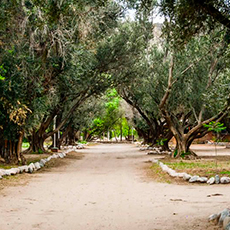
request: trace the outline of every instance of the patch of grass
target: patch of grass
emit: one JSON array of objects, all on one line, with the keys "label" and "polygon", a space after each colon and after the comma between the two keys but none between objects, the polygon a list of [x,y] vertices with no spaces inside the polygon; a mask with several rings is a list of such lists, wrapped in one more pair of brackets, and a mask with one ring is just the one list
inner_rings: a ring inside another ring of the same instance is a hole
[{"label": "patch of grass", "polygon": [[157,180],[155,181],[162,182],[166,183],[171,184],[171,178],[164,172],[162,170],[158,164],[154,164],[150,167],[152,174],[153,172],[154,178],[155,179]]},{"label": "patch of grass", "polygon": [[219,173],[221,174],[230,175],[230,171],[223,171],[221,172]]},{"label": "patch of grass", "polygon": [[19,167],[19,165],[5,164],[0,164],[0,168],[3,169],[9,169]]},{"label": "patch of grass", "polygon": [[209,178],[216,175],[216,174],[230,176],[230,163],[229,159],[216,159],[213,158],[211,159],[181,160],[179,161],[175,159],[166,159],[162,160],[163,163],[167,165],[171,168],[178,172],[185,172],[191,175],[196,175],[209,177]]},{"label": "patch of grass", "polygon": [[87,141],[82,140],[77,142],[80,144],[87,144]]},{"label": "patch of grass", "polygon": [[216,163],[214,162],[187,162],[181,161],[179,162],[166,162],[164,163],[173,169],[176,170],[188,169],[201,168],[214,168],[216,167]]}]

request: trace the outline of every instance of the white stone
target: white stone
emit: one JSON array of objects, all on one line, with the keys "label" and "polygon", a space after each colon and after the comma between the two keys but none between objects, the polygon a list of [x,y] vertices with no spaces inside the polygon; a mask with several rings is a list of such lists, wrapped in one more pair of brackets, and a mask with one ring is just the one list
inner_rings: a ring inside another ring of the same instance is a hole
[{"label": "white stone", "polygon": [[214,222],[212,223],[217,224],[219,220],[220,216],[220,212],[219,214],[213,214],[209,216],[208,221],[210,222]]},{"label": "white stone", "polygon": [[11,173],[8,168],[6,171],[5,169],[4,175],[6,176],[10,176],[11,174]]},{"label": "white stone", "polygon": [[199,177],[197,181],[202,183],[206,183],[208,180],[208,178],[206,177]]},{"label": "white stone", "polygon": [[60,158],[64,158],[64,157],[63,153],[58,153],[58,155]]},{"label": "white stone", "polygon": [[218,175],[216,175],[215,178],[215,183],[218,184],[220,183],[220,179]]},{"label": "white stone", "polygon": [[224,221],[223,222],[223,226],[224,230],[230,230],[230,217],[225,217]]},{"label": "white stone", "polygon": [[199,176],[192,176],[189,180],[190,183],[198,182],[197,181],[199,178]]},{"label": "white stone", "polygon": [[188,174],[186,173],[178,173],[178,177],[180,178],[184,178],[184,175]]},{"label": "white stone", "polygon": [[51,159],[55,157],[52,156],[54,155],[50,156],[47,158],[46,159],[47,162],[51,160]]},{"label": "white stone", "polygon": [[185,173],[183,177],[184,180],[189,180],[192,176],[189,174]]},{"label": "white stone", "polygon": [[220,182],[222,184],[226,184],[230,183],[230,178],[228,177],[221,177]]},{"label": "white stone", "polygon": [[28,171],[29,173],[33,173],[34,170],[32,165],[29,165],[28,167]]},{"label": "white stone", "polygon": [[215,183],[215,179],[216,178],[212,177],[206,182],[210,185],[211,185]]},{"label": "white stone", "polygon": [[26,165],[19,167],[21,173],[26,172],[28,172],[28,166]]},{"label": "white stone", "polygon": [[20,172],[20,170],[16,168],[13,168],[9,169],[9,171],[11,175],[15,175]]},{"label": "white stone", "polygon": [[35,169],[38,170],[41,168],[40,164],[41,163],[37,162],[35,164],[34,162]]},{"label": "white stone", "polygon": [[0,176],[3,176],[5,172],[5,170],[4,169],[0,169]]},{"label": "white stone", "polygon": [[27,166],[30,167],[33,169],[33,172],[36,168],[34,164],[35,163],[31,163]]},{"label": "white stone", "polygon": [[221,227],[223,224],[223,222],[226,217],[230,216],[230,210],[227,208],[225,209],[220,213],[219,224]]},{"label": "white stone", "polygon": [[56,154],[51,155],[54,156],[52,157],[56,159],[60,157]]}]

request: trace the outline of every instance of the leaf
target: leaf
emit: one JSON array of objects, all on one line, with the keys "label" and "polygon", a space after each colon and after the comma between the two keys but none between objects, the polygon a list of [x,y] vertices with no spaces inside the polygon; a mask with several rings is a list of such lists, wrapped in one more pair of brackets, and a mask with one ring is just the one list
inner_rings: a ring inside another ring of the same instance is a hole
[{"label": "leaf", "polygon": [[0,76],[0,80],[4,80],[5,78],[5,76],[4,78],[1,74]]}]

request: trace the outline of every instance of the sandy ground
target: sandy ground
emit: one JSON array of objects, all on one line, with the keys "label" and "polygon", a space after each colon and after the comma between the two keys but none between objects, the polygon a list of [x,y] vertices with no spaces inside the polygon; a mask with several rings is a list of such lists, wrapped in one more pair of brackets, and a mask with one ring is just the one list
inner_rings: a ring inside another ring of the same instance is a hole
[{"label": "sandy ground", "polygon": [[[74,158],[66,164],[55,168],[31,175],[31,180],[25,185],[20,185],[15,187],[11,186],[0,191],[0,230],[25,230],[29,229],[56,230],[164,230],[191,230],[218,229],[206,221],[208,216],[230,206],[230,186],[224,185],[215,186],[197,185],[179,185],[156,183],[146,176],[146,171],[144,170],[145,162],[154,157],[146,155],[133,145],[123,144],[99,144],[101,145],[91,146],[84,150],[77,150],[84,153],[86,156],[79,160]],[[222,194],[222,196],[207,196],[215,193]]]}]

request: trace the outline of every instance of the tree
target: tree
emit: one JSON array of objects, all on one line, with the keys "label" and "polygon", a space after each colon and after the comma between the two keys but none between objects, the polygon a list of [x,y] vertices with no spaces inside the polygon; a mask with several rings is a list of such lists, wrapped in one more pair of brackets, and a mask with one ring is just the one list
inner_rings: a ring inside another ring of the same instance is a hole
[{"label": "tree", "polygon": [[161,13],[165,18],[165,32],[170,36],[170,40],[174,42],[175,45],[180,46],[184,44],[194,36],[204,33],[208,34],[209,32],[214,30],[222,25],[223,27],[227,28],[225,38],[228,44],[229,43],[229,39],[230,19],[229,15],[230,9],[229,5],[227,1],[217,0],[181,0],[177,1],[171,0],[163,0],[159,2],[159,6]]},{"label": "tree", "polygon": [[[107,84],[108,75],[103,74],[103,70],[98,63],[95,57],[97,48],[96,43],[109,33],[110,28],[116,26],[116,20],[120,15],[121,9],[115,2],[97,1],[54,1],[35,1],[31,0],[14,5],[14,1],[4,1],[0,13],[0,19],[2,23],[1,31],[8,33],[3,33],[0,39],[1,47],[1,56],[0,63],[6,72],[5,76],[1,76],[1,90],[3,96],[1,100],[1,107],[4,115],[1,122],[2,126],[1,138],[17,142],[19,133],[20,134],[25,132],[31,143],[31,147],[30,151],[35,151],[44,150],[43,143],[46,138],[56,132],[66,124],[71,116],[73,111],[87,99],[91,95],[98,93],[106,88],[109,83],[109,80]],[[22,108],[28,108],[25,121],[20,127],[15,123],[5,121],[10,118],[9,109],[17,111],[20,104]],[[56,130],[46,133],[54,118],[57,114],[60,118],[60,122]],[[74,84],[83,84],[78,87],[70,87],[66,90],[59,91],[65,80],[66,84],[69,79]],[[6,159],[12,150],[8,151],[9,146],[1,148],[1,155]],[[14,128],[15,137],[8,137],[8,128]],[[83,69],[84,68],[90,70],[86,75]],[[89,62],[83,65],[84,61],[88,60],[93,57]],[[74,79],[74,71],[78,73]],[[83,58],[79,61],[73,58]]]},{"label": "tree", "polygon": [[[181,57],[177,57],[175,62],[175,56],[172,55],[169,67],[168,82],[165,92],[159,104],[159,107],[167,122],[177,142],[176,153],[179,157],[182,154],[193,153],[189,148],[192,142],[196,138],[201,137],[207,133],[207,130],[202,127],[212,121],[219,121],[228,114],[229,108],[228,100],[229,94],[228,90],[225,87],[226,81],[229,81],[227,71],[228,73],[226,54],[226,50],[221,49],[226,46],[224,46],[221,40],[215,42],[212,40],[206,40],[206,36],[197,39],[195,38],[187,45],[186,54],[182,59],[183,63],[179,62]],[[175,70],[176,66],[183,66],[187,57],[190,57],[186,60],[195,60],[180,72]],[[218,98],[218,104],[214,104],[213,101]],[[194,45],[198,48],[194,54]],[[175,102],[177,103],[175,107]]]}]

